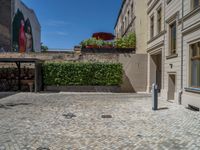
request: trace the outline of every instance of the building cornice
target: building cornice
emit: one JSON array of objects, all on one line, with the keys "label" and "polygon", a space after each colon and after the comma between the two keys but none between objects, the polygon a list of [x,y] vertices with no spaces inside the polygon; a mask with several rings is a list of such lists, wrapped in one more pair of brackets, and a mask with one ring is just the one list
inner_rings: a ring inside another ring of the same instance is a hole
[{"label": "building cornice", "polygon": [[185,21],[189,19],[193,16],[199,13],[200,13],[200,7],[198,7],[198,8],[192,11],[183,17],[183,21]]},{"label": "building cornice", "polygon": [[147,43],[148,44],[149,44],[162,36],[167,32],[164,30],[162,31],[154,37],[150,39]]},{"label": "building cornice", "polygon": [[200,29],[200,21],[197,22],[187,27],[182,30],[182,34],[184,35],[188,34],[192,32],[196,32],[195,31]]},{"label": "building cornice", "polygon": [[147,13],[148,14],[151,12],[158,3],[160,0],[155,0],[152,5],[148,8]]},{"label": "building cornice", "polygon": [[147,49],[147,52],[150,53],[151,53],[152,50],[157,49],[163,46],[164,46],[164,40],[162,40],[162,41],[155,45]]},{"label": "building cornice", "polygon": [[153,0],[149,0],[147,4],[149,6]]},{"label": "building cornice", "polygon": [[167,21],[164,22],[169,23],[177,19],[178,17],[178,21],[179,20],[178,16],[179,18],[179,11],[177,11],[177,12],[172,15],[172,16],[165,20]]}]

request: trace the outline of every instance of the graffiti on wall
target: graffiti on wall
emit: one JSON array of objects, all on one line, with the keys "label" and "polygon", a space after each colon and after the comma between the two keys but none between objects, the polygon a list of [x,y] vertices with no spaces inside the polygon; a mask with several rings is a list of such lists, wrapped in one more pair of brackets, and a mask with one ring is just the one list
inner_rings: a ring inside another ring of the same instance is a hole
[{"label": "graffiti on wall", "polygon": [[33,52],[33,42],[32,29],[30,21],[28,18],[25,20],[23,13],[18,9],[14,17],[13,22],[13,51],[16,52],[24,53],[27,52]]}]

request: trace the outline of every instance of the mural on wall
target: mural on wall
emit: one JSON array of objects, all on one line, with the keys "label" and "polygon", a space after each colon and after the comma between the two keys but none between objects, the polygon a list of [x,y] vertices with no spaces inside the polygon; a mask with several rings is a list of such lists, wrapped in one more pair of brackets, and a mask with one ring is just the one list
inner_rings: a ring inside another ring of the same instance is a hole
[{"label": "mural on wall", "polygon": [[25,21],[23,13],[18,9],[13,20],[13,51],[16,52],[24,53],[27,52],[33,52],[33,42],[32,29],[31,24],[29,19],[25,19],[27,20]]}]

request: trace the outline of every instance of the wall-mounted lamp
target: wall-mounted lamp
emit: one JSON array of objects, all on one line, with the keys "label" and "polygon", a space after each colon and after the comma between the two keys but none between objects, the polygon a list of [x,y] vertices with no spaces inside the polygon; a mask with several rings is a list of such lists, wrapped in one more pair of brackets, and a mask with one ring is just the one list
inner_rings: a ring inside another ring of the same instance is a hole
[{"label": "wall-mounted lamp", "polygon": [[171,69],[173,68],[173,64],[169,64]]}]

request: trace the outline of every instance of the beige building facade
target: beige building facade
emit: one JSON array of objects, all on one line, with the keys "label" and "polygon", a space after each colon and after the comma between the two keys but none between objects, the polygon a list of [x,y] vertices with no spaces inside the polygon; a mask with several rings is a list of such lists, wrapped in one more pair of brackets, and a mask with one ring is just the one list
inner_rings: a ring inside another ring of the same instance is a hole
[{"label": "beige building facade", "polygon": [[123,2],[117,19],[115,27],[115,34],[117,38],[122,37],[126,35],[131,32],[135,32],[137,40],[136,49],[136,53],[139,54],[146,54],[147,43],[147,25],[146,27],[147,21],[147,16],[146,12],[147,6],[147,1],[145,0],[123,0]]},{"label": "beige building facade", "polygon": [[115,32],[116,38],[120,38],[125,36],[130,33],[135,33],[136,35],[136,54],[128,54],[124,55],[124,54],[120,55],[119,61],[123,64],[124,68],[124,82],[122,86],[123,89],[125,89],[124,92],[146,92],[147,80],[147,51],[146,53],[147,45],[147,16],[146,12],[147,8],[147,1],[145,0],[122,0],[122,4],[116,23],[115,28]]},{"label": "beige building facade", "polygon": [[161,97],[167,100],[171,100],[178,103],[188,106],[200,108],[200,41],[200,0],[149,0],[147,12],[148,16],[148,43],[147,47],[148,57],[148,81],[147,92],[150,92],[151,87],[152,83],[157,83],[161,93]]},{"label": "beige building facade", "polygon": [[182,70],[183,78],[183,89],[184,87],[182,98],[182,103],[183,105],[187,105],[194,106],[200,108],[200,0],[191,0],[193,1],[188,0],[184,0],[183,2],[183,6],[182,11],[183,9],[182,27],[182,44],[183,56],[182,60],[183,66]]},{"label": "beige building facade", "polygon": [[147,43],[148,63],[148,73],[147,78],[148,76],[147,82],[148,80],[147,88],[147,92],[149,92],[151,91],[151,87],[153,83],[157,83],[159,90],[160,91],[163,87],[162,79],[164,74],[163,71],[164,71],[162,61],[163,63],[164,55],[163,53],[164,49],[165,33],[164,12],[164,1],[150,0],[149,0],[147,4],[148,6],[147,10],[148,20],[147,26],[148,28],[148,39]]},{"label": "beige building facade", "polygon": [[[147,62],[147,77],[146,92],[151,93],[151,88],[153,83],[157,83],[161,98],[177,103],[182,104],[185,106],[195,108],[200,108],[200,0],[148,0],[144,1],[130,0],[124,0],[117,21],[115,28],[115,33],[117,37],[122,37],[130,32],[136,32],[137,44],[136,53],[147,53],[148,57]],[[145,9],[147,15],[143,14]]]}]

